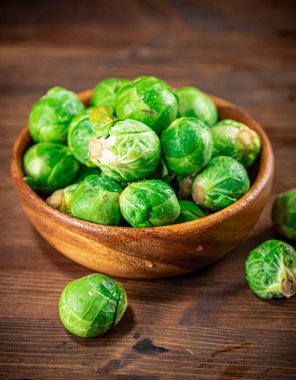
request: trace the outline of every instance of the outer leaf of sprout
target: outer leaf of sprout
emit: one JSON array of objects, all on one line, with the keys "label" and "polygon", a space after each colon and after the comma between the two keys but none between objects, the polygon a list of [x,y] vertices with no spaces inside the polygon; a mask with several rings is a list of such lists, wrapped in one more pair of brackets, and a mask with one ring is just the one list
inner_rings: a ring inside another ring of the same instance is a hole
[{"label": "outer leaf of sprout", "polygon": [[47,92],[38,102],[34,104],[29,117],[29,129],[32,139],[36,142],[52,142],[65,143],[67,139],[67,134],[70,123],[74,117],[76,115],[83,111],[85,107],[83,103],[78,98],[76,94],[61,87],[54,87]]},{"label": "outer leaf of sprout", "polygon": [[296,291],[296,253],[293,247],[288,244],[278,240],[270,240],[264,243],[263,243],[249,253],[245,264],[246,274],[246,278],[252,291],[258,296],[264,299],[279,298],[285,297],[290,298]]},{"label": "outer leaf of sprout", "polygon": [[258,134],[244,124],[230,119],[226,119],[219,122],[211,129],[213,141],[213,157],[220,155],[223,156],[229,156],[239,161],[246,167],[250,167],[255,161],[260,153],[261,145],[260,138]]},{"label": "outer leaf of sprout", "polygon": [[119,198],[122,188],[117,182],[105,176],[91,175],[78,185],[72,197],[71,210],[72,216],[92,222],[105,225],[118,225],[121,217],[119,206]]},{"label": "outer leaf of sprout", "polygon": [[184,87],[177,90],[177,94],[179,98],[178,113],[178,117],[186,116],[189,117],[195,117],[204,122],[209,126],[213,126],[218,120],[218,111],[216,106],[209,96],[204,93],[198,89],[194,87]]},{"label": "outer leaf of sprout", "polygon": [[183,117],[173,122],[161,135],[161,142],[165,159],[169,169],[179,175],[184,176],[188,176],[201,170],[209,161],[212,155],[212,137],[209,128],[201,121],[195,118],[189,117]]},{"label": "outer leaf of sprout", "polygon": [[25,173],[28,178],[26,182],[33,185],[33,188],[42,192],[50,192],[65,187],[73,180],[79,169],[79,164],[66,146],[60,144],[48,142],[36,144],[29,148],[25,154],[23,160]]},{"label": "outer leaf of sprout", "polygon": [[177,117],[177,110],[178,98],[172,89],[164,82],[158,78],[154,77],[138,77],[131,84],[123,88],[118,95],[116,101],[116,113],[119,118],[124,119],[131,119],[140,121],[148,126],[158,133],[165,129]]},{"label": "outer leaf of sprout", "polygon": [[296,189],[292,189],[288,191],[280,194],[279,194],[276,199],[273,205],[272,214],[272,219],[275,226],[279,234],[289,239],[296,240]]},{"label": "outer leaf of sprout", "polygon": [[193,201],[183,200],[179,200],[179,203],[181,208],[181,212],[175,223],[182,223],[192,221],[207,216],[207,214],[197,205]]},{"label": "outer leaf of sprout", "polygon": [[179,215],[180,213],[180,206],[176,196],[172,188],[164,182],[159,180],[147,180],[145,181],[135,182],[126,187],[120,197],[120,206],[121,212],[126,221],[130,223],[134,227],[144,227],[159,226],[173,224]]},{"label": "outer leaf of sprout", "polygon": [[100,82],[96,85],[91,99],[91,105],[97,107],[111,107],[113,112],[114,110],[116,97],[119,92],[126,86],[131,83],[128,79],[118,78],[107,78]]},{"label": "outer leaf of sprout", "polygon": [[78,336],[88,338],[98,336],[108,331],[120,321],[127,307],[128,302],[124,289],[120,283],[101,274],[97,273],[76,280],[69,283],[62,292],[59,303],[59,310],[60,318],[65,328],[72,333]]},{"label": "outer leaf of sprout", "polygon": [[244,166],[234,159],[230,157],[219,156],[211,160],[205,169],[202,170],[195,178],[192,189],[193,198],[198,205],[210,210],[216,211],[226,207],[232,204],[248,191],[250,186],[250,181]]},{"label": "outer leaf of sprout", "polygon": [[133,120],[118,120],[108,126],[108,136],[100,138],[94,138],[90,141],[89,148],[89,155],[92,162],[102,170],[102,173],[120,182],[124,181],[129,182],[145,178],[155,171],[159,163],[161,150],[159,138],[153,130],[141,122]]},{"label": "outer leaf of sprout", "polygon": [[73,154],[79,162],[89,167],[94,167],[95,165],[91,161],[89,157],[89,143],[92,138],[96,137],[100,138],[108,135],[108,125],[114,120],[112,116],[112,109],[109,107],[99,107],[95,108],[89,108],[84,111],[80,114],[75,117],[72,121],[69,128],[68,139],[68,144]]}]

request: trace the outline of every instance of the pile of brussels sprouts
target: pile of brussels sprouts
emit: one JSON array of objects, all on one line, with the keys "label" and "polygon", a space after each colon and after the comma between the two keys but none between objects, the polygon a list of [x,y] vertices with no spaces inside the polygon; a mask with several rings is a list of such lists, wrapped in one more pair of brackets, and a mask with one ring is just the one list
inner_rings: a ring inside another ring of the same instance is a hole
[{"label": "pile of brussels sprouts", "polygon": [[131,81],[119,78],[108,78],[96,85],[91,100],[91,107],[86,107],[73,92],[60,87],[54,87],[33,106],[29,119],[29,131],[34,143],[24,155],[25,180],[34,189],[47,199],[48,204],[63,212],[84,220],[104,225],[142,227],[154,227],[195,220],[231,205],[249,190],[250,182],[247,171],[259,156],[261,144],[258,134],[247,126],[234,120],[218,120],[217,106],[206,94],[194,87],[185,87],[175,91],[159,78],[144,76]]},{"label": "pile of brussels sprouts", "polygon": [[[119,78],[108,78],[97,84],[93,93],[90,107],[86,107],[73,92],[60,87],[54,87],[34,105],[29,118],[29,131],[34,143],[24,155],[25,181],[35,190],[46,199],[48,204],[62,212],[84,220],[105,225],[141,227],[161,226],[197,220],[231,205],[248,191],[250,186],[248,171],[260,154],[261,143],[258,134],[242,123],[234,120],[219,120],[216,105],[206,94],[194,87],[185,87],[175,91],[159,78],[143,76],[131,81]],[[61,295],[59,307],[61,321],[70,332],[82,337],[93,337],[103,334],[119,322],[127,307],[126,293],[119,282],[97,273],[75,280],[67,285]],[[246,277],[250,287],[255,294],[264,299],[290,297],[296,292],[296,252],[292,246],[279,240],[270,240],[260,245],[249,253],[246,262]],[[272,218],[278,232],[288,239],[296,239],[296,188],[278,196],[273,207]]]}]

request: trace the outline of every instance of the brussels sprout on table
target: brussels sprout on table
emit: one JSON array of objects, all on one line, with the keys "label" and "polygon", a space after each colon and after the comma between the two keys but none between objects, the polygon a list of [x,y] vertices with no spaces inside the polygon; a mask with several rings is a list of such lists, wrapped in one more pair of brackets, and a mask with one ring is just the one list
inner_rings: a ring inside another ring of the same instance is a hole
[{"label": "brussels sprout on table", "polygon": [[159,180],[145,180],[147,181],[135,182],[126,187],[123,191],[120,197],[120,208],[123,218],[134,227],[147,227],[168,225],[174,223],[180,213],[180,206],[177,198],[172,188],[164,182]]},{"label": "brussels sprout on table", "polygon": [[288,191],[280,194],[279,194],[276,199],[273,205],[272,212],[272,219],[275,226],[279,234],[287,238],[296,240],[296,189],[292,189]]},{"label": "brussels sprout on table", "polygon": [[116,113],[119,118],[124,119],[132,119],[140,121],[152,128],[155,132],[159,133],[171,124],[171,122],[176,119],[177,113],[177,106],[178,102],[177,97],[173,90],[163,81],[154,77],[139,77],[132,82],[132,83],[121,90],[116,100]]},{"label": "brussels sprout on table", "polygon": [[130,80],[121,78],[107,78],[100,82],[96,85],[91,99],[91,105],[97,107],[111,107],[114,111],[116,97],[120,90],[130,83]]},{"label": "brussels sprout on table", "polygon": [[189,117],[183,117],[176,120],[161,134],[161,141],[163,152],[168,168],[179,175],[186,176],[197,172],[203,168],[209,161],[212,155],[212,137],[208,126],[198,119]]},{"label": "brussels sprout on table", "polygon": [[71,214],[76,217],[82,219],[92,222],[105,225],[118,225],[121,217],[119,206],[119,198],[122,188],[117,182],[105,176],[91,175],[78,185],[72,196],[71,209]]},{"label": "brussels sprout on table", "polygon": [[79,162],[85,165],[90,167],[95,165],[91,161],[89,157],[89,143],[92,138],[97,137],[102,137],[108,134],[108,128],[105,127],[114,120],[112,117],[112,109],[107,107],[99,107],[97,108],[89,108],[80,114],[75,117],[72,121],[69,128],[68,139],[68,143],[69,147],[76,158]]},{"label": "brussels sprout on table", "polygon": [[51,142],[66,143],[68,128],[73,117],[83,111],[85,107],[83,103],[78,98],[76,94],[61,87],[54,87],[47,92],[33,107],[29,117],[29,129],[32,139],[36,142]]},{"label": "brussels sprout on table", "polygon": [[218,120],[218,112],[217,108],[215,104],[210,97],[198,89],[194,87],[183,87],[176,91],[179,98],[178,113],[179,118],[182,116],[195,117],[207,124],[209,126],[213,126]]},{"label": "brussels sprout on table", "polygon": [[64,187],[71,183],[71,182],[79,170],[79,164],[67,147],[61,144],[46,142],[33,145],[29,148],[25,154],[23,159],[24,169],[26,175],[25,179],[28,184],[30,184],[33,189],[43,192],[51,192]]},{"label": "brussels sprout on table", "polygon": [[119,181],[124,181],[128,182],[145,178],[155,171],[159,163],[161,151],[159,138],[153,130],[141,122],[133,120],[118,120],[108,125],[108,132],[104,137],[98,138],[94,138],[90,141],[89,148],[89,153],[90,159],[94,164],[100,168],[105,175]]},{"label": "brussels sprout on table", "polygon": [[65,328],[70,332],[80,337],[90,338],[98,336],[103,334],[119,323],[127,307],[128,302],[126,294],[124,289],[120,283],[99,273],[86,276],[71,282],[64,288],[59,301],[59,313],[61,321]]},{"label": "brussels sprout on table", "polygon": [[192,221],[207,216],[207,214],[197,205],[193,201],[183,200],[179,200],[179,203],[181,208],[181,212],[175,223],[180,223]]},{"label": "brussels sprout on table", "polygon": [[219,122],[211,129],[213,141],[213,157],[221,155],[222,156],[230,156],[243,164],[247,168],[251,166],[257,158],[260,152],[261,146],[260,138],[258,134],[244,124],[230,119],[226,119]]},{"label": "brussels sprout on table", "polygon": [[211,160],[206,168],[201,171],[196,177],[193,183],[192,191],[193,193],[193,198],[196,202],[200,206],[210,210],[217,211],[231,205],[248,191],[250,186],[248,175],[244,166],[234,159],[230,157],[219,156]]},{"label": "brussels sprout on table", "polygon": [[291,297],[296,291],[296,253],[293,247],[288,244],[278,240],[270,240],[263,243],[249,253],[245,264],[246,274],[246,278],[252,291],[258,296],[264,299]]}]

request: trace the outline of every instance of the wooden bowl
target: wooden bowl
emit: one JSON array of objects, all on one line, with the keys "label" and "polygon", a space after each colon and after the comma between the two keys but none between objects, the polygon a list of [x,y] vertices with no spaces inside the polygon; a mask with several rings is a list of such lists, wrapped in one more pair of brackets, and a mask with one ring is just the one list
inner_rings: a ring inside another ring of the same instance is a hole
[{"label": "wooden bowl", "polygon": [[[253,129],[260,135],[262,143],[262,150],[255,179],[248,193],[232,205],[220,211],[199,220],[174,225],[149,228],[140,228],[105,226],[83,221],[64,214],[51,207],[23,181],[22,157],[31,142],[27,125],[22,131],[18,137],[13,149],[11,168],[12,177],[23,209],[30,221],[39,233],[55,248],[69,258],[78,263],[93,270],[115,276],[130,278],[159,278],[183,274],[194,271],[216,261],[231,251],[241,240],[245,238],[259,217],[270,193],[273,178],[274,164],[274,159],[271,145],[264,131],[252,117],[234,105],[219,98],[211,96],[218,108],[221,119],[230,118],[243,122]],[[79,94],[79,98],[86,104],[89,104],[92,89]]]}]

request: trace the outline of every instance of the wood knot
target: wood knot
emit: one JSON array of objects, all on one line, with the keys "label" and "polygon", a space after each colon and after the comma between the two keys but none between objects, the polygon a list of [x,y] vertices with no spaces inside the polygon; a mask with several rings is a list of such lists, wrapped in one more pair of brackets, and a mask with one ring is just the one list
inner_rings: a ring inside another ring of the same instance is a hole
[{"label": "wood knot", "polygon": [[153,268],[155,265],[153,261],[149,260],[145,260],[145,266],[149,268]]},{"label": "wood knot", "polygon": [[199,252],[203,251],[204,249],[205,248],[201,245],[199,245],[196,247],[196,251]]}]

